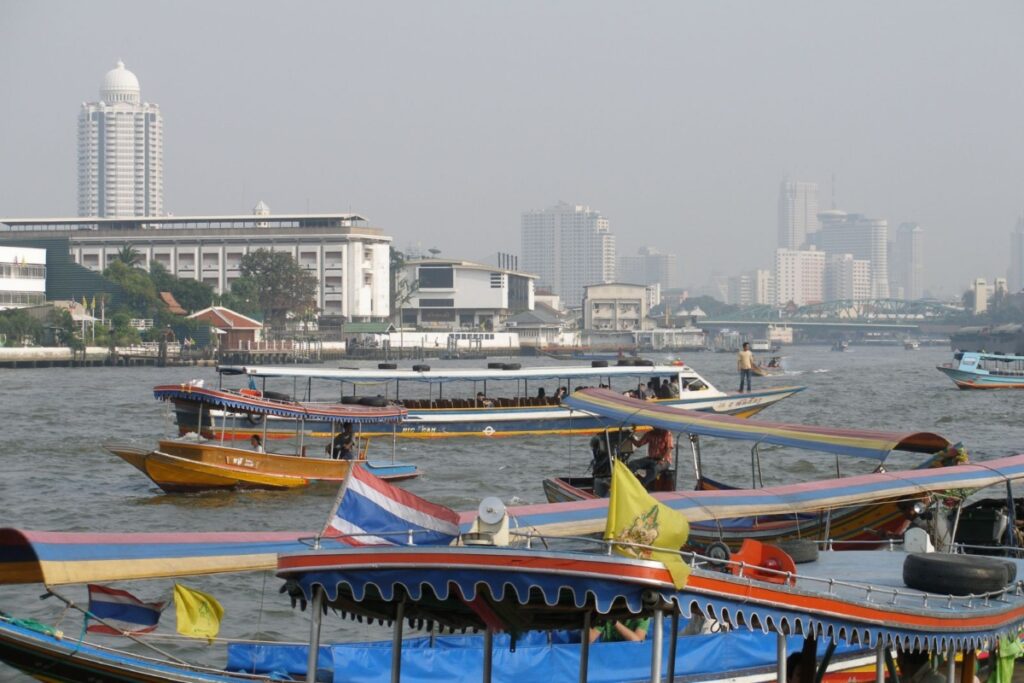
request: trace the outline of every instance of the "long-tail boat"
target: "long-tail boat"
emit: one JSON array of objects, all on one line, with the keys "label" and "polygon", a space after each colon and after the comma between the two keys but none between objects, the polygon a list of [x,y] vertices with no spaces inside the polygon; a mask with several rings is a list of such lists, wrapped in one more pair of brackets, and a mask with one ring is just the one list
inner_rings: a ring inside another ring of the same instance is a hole
[{"label": "long-tail boat", "polygon": [[[439,669],[445,680],[486,680],[508,640],[495,643],[498,630],[583,630],[601,620],[650,616],[649,644],[579,642],[523,651],[534,656],[525,665],[535,675],[539,664],[549,680],[604,680],[629,680],[641,656],[650,656],[650,681],[665,672],[692,680],[727,680],[744,673],[749,681],[785,680],[786,654],[799,651],[834,668],[836,648],[823,642],[806,644],[817,637],[868,649],[877,668],[888,666],[887,651],[968,651],[1024,626],[1024,595],[1006,572],[999,591],[974,589],[974,595],[952,596],[903,586],[899,570],[906,552],[822,552],[818,561],[788,572],[735,559],[717,562],[692,554],[683,555],[693,568],[688,584],[677,590],[662,563],[608,554],[608,546],[593,544],[594,552],[567,549],[553,547],[565,537],[603,524],[602,500],[579,503],[509,508],[505,517],[519,546],[366,546],[351,548],[327,538],[311,549],[312,533],[251,533],[101,534],[0,530],[0,584],[43,583],[52,592],[67,584],[162,578],[275,568],[297,597],[312,601],[311,648],[293,654],[291,660],[307,663],[286,674],[314,681],[330,667],[344,680],[353,657],[367,652],[319,645],[320,608],[327,603],[347,615],[384,620],[396,629],[392,647],[377,642],[375,662],[390,660],[390,670],[375,672],[392,680],[429,680],[430,666],[444,658],[401,638],[405,624],[480,629],[479,668]],[[6,615],[0,619],[0,660],[30,674],[50,681],[281,681],[280,659],[273,660],[275,673],[261,673],[253,659],[254,650],[273,645],[238,643],[230,670],[189,665],[160,654],[144,655],[64,636],[35,622],[20,622]],[[693,521],[741,516],[755,510],[807,512],[853,501],[862,502],[959,487],[978,488],[1024,479],[1024,455],[984,463],[924,471],[880,473],[819,484],[777,487],[755,491],[691,492],[672,505]],[[751,656],[735,651],[716,665],[686,648],[708,642],[705,638],[675,637],[679,617],[698,616],[740,631],[764,631],[776,654]],[[477,513],[460,513],[460,529],[467,539]],[[841,666],[865,664],[864,655]],[[621,669],[623,658],[632,658],[631,669]]]},{"label": "long-tail boat", "polygon": [[[892,451],[901,451],[928,455],[917,467],[925,469],[951,463],[958,453],[946,438],[931,432],[892,432],[844,429],[752,420],[676,409],[628,398],[605,390],[588,389],[573,394],[565,400],[566,406],[600,416],[613,431],[593,438],[601,440],[595,458],[603,457],[605,462],[592,462],[600,475],[610,452],[615,452],[620,435],[635,425],[663,429],[675,435],[676,450],[673,466],[654,482],[659,491],[676,490],[681,444],[689,443],[696,490],[718,490],[736,488],[708,478],[704,472],[700,444],[701,436],[753,443],[750,452],[753,486],[758,486],[761,469],[760,446],[770,445],[794,448],[847,458],[860,458],[875,462],[880,469]],[[903,533],[914,517],[915,504],[921,497],[911,498],[883,503],[844,507],[827,513],[771,515],[764,514],[734,519],[693,524],[689,542],[698,549],[719,541],[736,548],[748,537],[769,543],[799,538],[825,540],[858,544],[882,543]],[[607,478],[590,476],[550,477],[542,482],[546,496],[550,503],[592,499],[608,494]]]},{"label": "long-tail boat", "polygon": [[203,412],[216,412],[222,416],[243,414],[251,423],[263,426],[262,443],[270,447],[266,435],[267,423],[273,417],[292,421],[299,427],[294,434],[295,452],[291,454],[265,452],[237,447],[226,441],[226,425],[217,433],[208,433],[210,440],[191,438],[161,440],[155,449],[143,449],[131,444],[115,443],[104,444],[107,449],[141,471],[163,490],[169,492],[189,492],[217,489],[286,489],[303,487],[316,483],[341,484],[350,466],[366,467],[383,479],[405,479],[417,476],[418,472],[414,465],[392,461],[367,461],[367,447],[359,448],[354,460],[325,458],[324,445],[313,443],[311,453],[302,424],[312,420],[329,426],[328,436],[334,439],[347,423],[358,428],[368,425],[390,425],[394,430],[406,414],[406,409],[395,405],[377,406],[306,403],[270,398],[255,390],[228,391],[189,384],[159,386],[153,390],[157,398],[176,403],[185,402]]},{"label": "long-tail boat", "polygon": [[[409,411],[396,433],[399,438],[497,437],[558,434],[589,434],[602,430],[598,421],[584,411],[572,411],[561,405],[560,389],[567,393],[582,386],[607,386],[620,391],[645,390],[653,379],[663,389],[658,404],[747,417],[803,390],[798,386],[771,387],[743,394],[722,392],[688,365],[636,364],[642,361],[625,360],[623,365],[610,365],[605,361],[595,361],[593,366],[543,366],[523,368],[517,363],[492,363],[498,367],[483,369],[433,369],[420,363],[407,370],[389,366],[382,369],[329,369],[258,366],[221,366],[221,376],[241,375],[263,390],[277,390],[283,395],[313,397],[315,379],[319,388],[325,381],[330,388],[324,393],[343,402],[398,403]],[[297,430],[295,420],[279,416],[268,417],[268,425],[256,424],[244,412],[199,413],[198,406],[184,399],[174,401],[179,432],[225,433],[228,439],[247,439],[253,434],[267,433],[268,438],[291,438]],[[325,436],[329,430],[329,423],[310,419],[304,423],[307,436]],[[391,435],[389,425],[366,425],[363,433]]]}]

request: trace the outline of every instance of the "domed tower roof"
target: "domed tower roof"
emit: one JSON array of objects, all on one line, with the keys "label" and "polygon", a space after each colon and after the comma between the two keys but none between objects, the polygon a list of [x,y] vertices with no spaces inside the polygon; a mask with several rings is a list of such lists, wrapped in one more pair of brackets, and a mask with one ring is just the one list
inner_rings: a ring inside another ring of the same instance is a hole
[{"label": "domed tower roof", "polygon": [[100,92],[100,99],[107,104],[125,103],[138,105],[140,101],[140,89],[139,82],[135,74],[125,68],[124,63],[119,60],[114,68],[106,73]]},{"label": "domed tower roof", "polygon": [[253,214],[260,216],[267,216],[271,214],[270,209],[268,205],[261,199],[253,209]]}]

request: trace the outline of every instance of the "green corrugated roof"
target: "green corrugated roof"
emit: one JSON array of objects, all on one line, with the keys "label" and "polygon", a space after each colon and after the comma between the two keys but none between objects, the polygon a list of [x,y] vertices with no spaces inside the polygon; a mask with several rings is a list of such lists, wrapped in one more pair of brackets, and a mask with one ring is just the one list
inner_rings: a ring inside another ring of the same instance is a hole
[{"label": "green corrugated roof", "polygon": [[372,333],[383,334],[393,331],[394,327],[389,322],[350,322],[342,325],[342,334]]}]

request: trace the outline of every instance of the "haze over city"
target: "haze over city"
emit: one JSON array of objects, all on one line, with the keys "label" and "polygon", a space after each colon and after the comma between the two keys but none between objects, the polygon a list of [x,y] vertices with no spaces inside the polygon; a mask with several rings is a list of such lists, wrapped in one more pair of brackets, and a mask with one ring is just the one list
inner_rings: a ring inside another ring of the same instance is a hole
[{"label": "haze over city", "polygon": [[957,296],[976,277],[1005,277],[1010,232],[1024,208],[1024,135],[1018,119],[1024,108],[1024,49],[1018,36],[1024,9],[1019,3],[704,3],[633,5],[605,3],[328,3],[293,5],[260,2],[96,3],[7,1],[0,8],[0,87],[8,102],[0,128],[0,216],[70,216],[76,213],[76,117],[82,102],[95,100],[102,75],[120,58],[142,81],[142,100],[159,103],[165,119],[164,210],[177,215],[247,213],[262,199],[277,212],[357,211],[394,236],[396,246],[436,247],[447,256],[476,259],[499,250],[518,253],[521,214],[563,201],[589,205],[607,217],[621,255],[646,244],[679,255],[684,285],[698,287],[713,273],[773,267],[779,184],[784,178],[818,182],[820,208],[836,207],[898,224],[916,221],[926,230],[924,289],[945,296]]}]

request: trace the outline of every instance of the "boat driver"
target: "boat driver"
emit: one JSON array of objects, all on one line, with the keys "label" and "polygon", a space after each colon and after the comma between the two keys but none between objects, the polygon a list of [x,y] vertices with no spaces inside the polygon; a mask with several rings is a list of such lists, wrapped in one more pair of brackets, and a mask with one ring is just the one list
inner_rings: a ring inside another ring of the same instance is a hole
[{"label": "boat driver", "polygon": [[628,463],[629,469],[638,477],[645,488],[649,489],[659,475],[669,469],[672,459],[672,452],[674,445],[672,434],[666,430],[655,428],[647,432],[638,439],[634,436],[630,438],[636,447],[647,445],[647,456]]},{"label": "boat driver", "polygon": [[347,422],[342,425],[342,431],[335,436],[333,441],[329,448],[332,459],[350,460],[354,460],[355,442],[351,423]]}]

